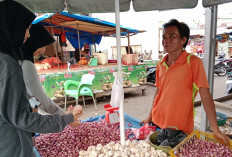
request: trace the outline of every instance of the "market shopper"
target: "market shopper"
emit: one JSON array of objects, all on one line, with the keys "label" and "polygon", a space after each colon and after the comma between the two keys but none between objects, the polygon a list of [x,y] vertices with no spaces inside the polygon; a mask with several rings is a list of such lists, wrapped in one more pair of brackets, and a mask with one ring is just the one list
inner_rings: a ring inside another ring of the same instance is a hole
[{"label": "market shopper", "polygon": [[156,67],[156,84],[157,90],[154,96],[153,106],[150,113],[147,119],[143,120],[140,124],[147,123],[151,121],[158,126],[163,129],[169,126],[175,126],[179,129],[189,134],[193,131],[194,123],[194,99],[198,91],[199,91],[201,99],[212,129],[214,134],[219,138],[226,142],[229,138],[223,134],[221,132],[218,127],[216,117],[215,107],[211,94],[210,96],[208,81],[204,69],[202,61],[196,56],[190,54],[185,51],[185,48],[188,42],[190,31],[189,27],[185,23],[181,23],[173,18],[167,23],[163,25],[163,37],[162,44],[166,53],[169,53],[160,61],[159,61]]},{"label": "market shopper", "polygon": [[83,114],[82,110],[76,107],[73,109],[71,113],[64,115],[57,115],[59,114],[45,116],[32,112],[28,99],[21,69],[18,63],[18,59],[21,53],[20,48],[29,36],[29,30],[31,22],[35,19],[35,15],[23,6],[15,1],[8,0],[0,2],[0,67],[1,71],[0,76],[0,143],[0,157],[31,157],[35,156],[33,150],[32,133],[42,133],[61,132],[68,124],[74,127],[78,126],[79,124],[78,118]]},{"label": "market shopper", "polygon": [[27,93],[31,96],[35,96],[42,103],[39,107],[39,112],[42,114],[63,114],[66,112],[62,109],[48,97],[43,88],[40,81],[39,76],[33,64],[34,62],[33,53],[41,53],[45,51],[45,47],[56,41],[54,39],[44,26],[37,24],[32,24],[31,28],[30,29],[30,38],[28,39],[27,40],[23,46],[23,52],[19,61],[19,63],[21,66],[23,74],[24,81],[26,85]]}]

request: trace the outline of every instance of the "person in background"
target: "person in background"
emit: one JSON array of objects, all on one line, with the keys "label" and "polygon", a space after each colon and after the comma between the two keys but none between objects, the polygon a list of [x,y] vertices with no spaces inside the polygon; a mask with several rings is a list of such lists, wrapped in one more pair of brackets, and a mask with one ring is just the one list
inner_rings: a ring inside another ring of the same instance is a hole
[{"label": "person in background", "polygon": [[27,92],[30,96],[34,96],[42,103],[39,107],[39,113],[44,114],[64,114],[65,111],[62,109],[48,97],[43,88],[41,84],[39,76],[33,64],[34,62],[33,53],[42,53],[44,52],[46,47],[56,41],[54,39],[44,26],[37,24],[32,24],[31,28],[30,29],[30,37],[23,46],[23,54],[20,59],[19,63],[21,66],[23,74],[24,81],[26,85]]},{"label": "person in background", "polygon": [[0,67],[1,71],[0,76],[0,143],[0,157],[35,157],[33,149],[32,133],[50,133],[61,132],[68,124],[73,127],[76,127],[80,125],[78,118],[82,117],[83,112],[81,108],[75,107],[70,111],[71,113],[64,115],[55,114],[45,116],[32,111],[26,89],[21,68],[18,62],[20,57],[22,44],[26,42],[27,38],[30,36],[29,31],[31,23],[35,17],[33,13],[17,2],[9,0],[0,2]]},{"label": "person in background", "polygon": [[78,48],[76,50],[75,48],[74,55],[73,57],[77,60],[75,61],[78,62],[80,61],[80,52]]},{"label": "person in background", "polygon": [[127,45],[125,48],[126,50],[127,55],[128,54],[133,54],[133,51],[131,46],[130,48],[130,53],[129,53],[129,49]]},{"label": "person in background", "polygon": [[179,130],[183,131],[188,134],[192,133],[194,126],[194,99],[198,91],[199,91],[202,102],[211,126],[213,132],[216,136],[222,140],[227,143],[229,138],[220,131],[217,123],[216,116],[215,107],[211,94],[210,96],[208,81],[204,69],[202,61],[197,56],[191,55],[184,50],[188,42],[190,31],[189,27],[185,23],[181,23],[173,18],[167,23],[163,25],[163,37],[162,44],[164,48],[164,51],[168,53],[161,61],[159,61],[156,67],[156,82],[155,84],[157,88],[154,97],[153,105],[150,113],[147,119],[140,122],[140,124],[144,123],[148,123],[151,121],[156,125],[163,129],[169,126],[176,126]]}]

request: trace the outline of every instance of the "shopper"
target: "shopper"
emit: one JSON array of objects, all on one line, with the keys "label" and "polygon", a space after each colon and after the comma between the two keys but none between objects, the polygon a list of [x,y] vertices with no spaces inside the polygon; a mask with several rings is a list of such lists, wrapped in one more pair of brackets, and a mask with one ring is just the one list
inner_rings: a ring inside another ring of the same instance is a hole
[{"label": "shopper", "polygon": [[42,114],[63,114],[66,112],[62,109],[48,97],[44,90],[42,86],[37,72],[33,64],[34,62],[33,53],[38,51],[43,52],[45,51],[45,47],[51,44],[55,41],[54,39],[44,26],[37,24],[33,24],[30,29],[30,37],[23,46],[23,54],[20,59],[19,62],[21,66],[23,74],[24,81],[26,85],[27,93],[31,96],[35,96],[42,103],[39,107],[39,112]]},{"label": "shopper", "polygon": [[8,0],[0,2],[0,67],[1,71],[0,76],[0,143],[0,157],[31,157],[35,156],[33,150],[32,133],[43,133],[60,132],[69,124],[74,127],[78,126],[79,122],[76,120],[83,114],[82,110],[75,107],[70,114],[64,115],[63,116],[56,114],[55,115],[43,116],[32,111],[28,99],[21,69],[18,63],[18,59],[20,55],[20,48],[29,36],[29,30],[31,22],[35,19],[35,15],[23,6],[15,1]]},{"label": "shopper", "polygon": [[216,117],[215,106],[211,95],[210,95],[208,82],[206,76],[202,62],[197,56],[191,55],[184,50],[188,42],[190,32],[189,27],[185,23],[181,23],[173,18],[167,23],[163,25],[163,37],[162,44],[166,53],[168,53],[162,60],[158,62],[156,72],[156,84],[157,90],[154,97],[153,106],[150,113],[148,118],[139,124],[146,123],[151,121],[158,126],[163,129],[169,126],[175,126],[179,129],[189,134],[193,131],[194,123],[194,99],[198,91],[199,91],[203,105],[210,123],[212,129],[214,134],[219,138],[226,142],[229,138],[223,134],[221,132],[218,127]]}]

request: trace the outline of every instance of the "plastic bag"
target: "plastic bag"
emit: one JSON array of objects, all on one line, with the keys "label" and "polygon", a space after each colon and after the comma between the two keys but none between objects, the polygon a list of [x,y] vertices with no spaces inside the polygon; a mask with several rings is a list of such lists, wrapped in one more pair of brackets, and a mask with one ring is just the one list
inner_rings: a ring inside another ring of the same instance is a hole
[{"label": "plastic bag", "polygon": [[187,133],[186,135],[183,131],[179,130],[176,130],[168,128],[164,129],[162,129],[160,130],[156,140],[157,140],[156,145],[169,146],[173,148],[177,145],[184,139],[187,137]]},{"label": "plastic bag", "polygon": [[121,102],[122,99],[123,101],[124,97],[123,83],[123,79],[118,77],[118,76],[117,72],[114,72],[113,74],[115,78],[114,81],[112,88],[112,90],[110,104],[113,107],[119,107]]},{"label": "plastic bag", "polygon": [[[51,56],[52,62],[56,64],[61,63],[60,59],[56,57],[52,57]],[[57,61],[58,59],[58,63]]]},{"label": "plastic bag", "polygon": [[136,129],[138,128],[131,128],[131,129],[133,132],[137,140],[138,139],[143,140],[147,138],[150,133],[155,131],[156,127],[157,126],[150,126],[150,125],[146,123],[145,125],[140,128]]},{"label": "plastic bag", "polygon": [[51,58],[47,58],[43,60],[42,63],[43,64],[47,63],[51,65],[52,65],[53,61]]}]

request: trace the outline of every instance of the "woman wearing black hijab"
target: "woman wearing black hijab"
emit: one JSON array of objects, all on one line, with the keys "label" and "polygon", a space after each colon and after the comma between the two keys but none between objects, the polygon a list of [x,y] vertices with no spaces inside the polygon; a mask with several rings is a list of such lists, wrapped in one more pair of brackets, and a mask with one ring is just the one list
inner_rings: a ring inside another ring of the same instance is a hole
[{"label": "woman wearing black hijab", "polygon": [[40,133],[59,132],[63,130],[66,125],[70,123],[71,126],[78,126],[77,119],[83,114],[82,110],[75,107],[71,113],[63,116],[57,114],[55,115],[43,116],[32,111],[27,96],[25,85],[20,67],[17,61],[20,57],[20,48],[29,36],[29,28],[31,23],[35,17],[33,13],[28,10],[20,4],[14,1],[9,0],[0,2],[0,70],[1,68],[0,77],[0,157],[31,157],[35,156],[33,149],[33,144],[31,134],[36,132]]},{"label": "woman wearing black hijab", "polygon": [[53,114],[64,114],[64,110],[63,110],[48,97],[44,90],[42,86],[37,72],[33,64],[34,60],[33,57],[33,53],[39,49],[44,49],[45,51],[45,46],[49,45],[55,41],[54,39],[47,30],[44,26],[37,24],[33,24],[30,29],[30,37],[23,46],[23,53],[22,58],[19,62],[21,66],[23,74],[24,81],[26,85],[27,92],[30,96],[34,96],[40,100],[41,104],[39,107],[39,112],[42,114],[48,114],[46,113]]},{"label": "woman wearing black hijab", "polygon": [[23,60],[28,60],[34,63],[33,53],[38,49],[49,45],[56,41],[54,39],[51,35],[43,25],[37,24],[32,24],[30,30],[30,37],[23,46],[23,51],[24,57],[23,55]]}]

